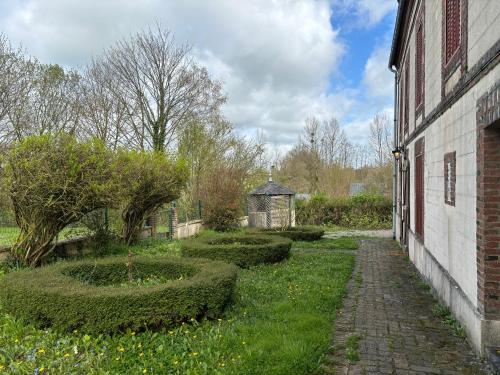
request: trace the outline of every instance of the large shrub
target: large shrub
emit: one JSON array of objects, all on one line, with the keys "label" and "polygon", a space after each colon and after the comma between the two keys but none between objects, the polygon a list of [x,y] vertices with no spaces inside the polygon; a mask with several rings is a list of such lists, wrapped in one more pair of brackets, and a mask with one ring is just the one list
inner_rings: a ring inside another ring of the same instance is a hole
[{"label": "large shrub", "polygon": [[73,136],[65,134],[28,137],[13,147],[8,156],[6,170],[15,217],[21,232],[12,250],[15,257],[31,266],[37,266],[52,251],[54,238],[66,226],[81,219],[84,215],[97,209],[112,205],[116,201],[120,191],[119,184],[113,172],[113,156],[102,143],[96,140],[78,142]]},{"label": "large shrub", "polygon": [[125,192],[125,206],[122,213],[123,223],[123,239],[128,244],[137,242],[146,219],[157,211],[161,206],[174,200],[179,196],[188,179],[188,169],[186,163],[182,160],[174,160],[159,152],[142,152],[121,150],[118,157],[119,170],[123,180]]},{"label": "large shrub", "polygon": [[350,228],[381,228],[390,227],[392,220],[392,202],[388,199],[382,196],[369,194],[360,194],[352,197],[342,197],[330,199],[324,196],[316,196],[307,201],[297,201],[296,206],[296,220],[301,225],[337,225]]},{"label": "large shrub", "polygon": [[202,199],[204,204],[203,211],[203,222],[209,228],[218,231],[228,231],[239,227],[239,219],[243,213],[243,205],[245,197],[244,180],[245,170],[228,166],[222,166],[215,169],[211,175],[207,177],[205,183],[201,189]]},{"label": "large shrub", "polygon": [[324,234],[324,230],[316,227],[300,226],[282,229],[274,228],[266,228],[258,229],[257,231],[265,234],[272,235],[276,235],[284,237],[289,238],[294,241],[314,241],[318,240],[322,238]]},{"label": "large shrub", "polygon": [[203,236],[186,240],[181,243],[181,254],[185,257],[197,257],[221,260],[233,263],[244,268],[263,263],[276,263],[288,257],[291,247],[292,242],[288,239],[283,237],[252,234],[233,233],[229,234],[222,234]]},{"label": "large shrub", "polygon": [[228,264],[202,259],[187,259],[163,257],[138,257],[133,258],[133,282],[129,283],[129,274],[124,257],[110,257],[102,259],[73,262],[61,262],[36,269],[27,269],[9,273],[0,282],[0,297],[6,312],[30,322],[41,328],[52,326],[57,330],[68,331],[79,329],[88,333],[111,333],[122,332],[128,328],[133,330],[154,329],[179,323],[192,318],[217,317],[230,302],[237,275],[237,267]]}]

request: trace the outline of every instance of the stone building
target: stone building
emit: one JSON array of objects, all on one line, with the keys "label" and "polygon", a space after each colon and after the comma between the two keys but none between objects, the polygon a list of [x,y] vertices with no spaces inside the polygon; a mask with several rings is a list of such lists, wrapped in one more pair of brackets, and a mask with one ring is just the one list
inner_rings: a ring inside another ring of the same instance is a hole
[{"label": "stone building", "polygon": [[500,0],[399,0],[399,5],[389,64],[389,68],[395,73],[395,143],[402,152],[395,166],[395,237],[409,253],[409,257],[443,302],[447,304],[466,330],[473,346],[483,354],[489,347],[500,347],[500,64]]}]

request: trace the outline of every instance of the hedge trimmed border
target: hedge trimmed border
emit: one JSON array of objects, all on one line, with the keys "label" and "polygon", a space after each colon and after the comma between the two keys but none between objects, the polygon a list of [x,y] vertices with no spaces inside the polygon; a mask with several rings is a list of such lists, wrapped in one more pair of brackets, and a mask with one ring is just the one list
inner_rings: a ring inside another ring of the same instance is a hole
[{"label": "hedge trimmed border", "polygon": [[133,258],[133,266],[151,270],[175,277],[187,272],[187,278],[170,280],[160,284],[128,287],[102,286],[85,283],[77,278],[68,275],[72,270],[97,265],[104,274],[108,271],[111,282],[114,276],[121,279],[127,275],[126,259],[122,257],[113,257],[96,260],[69,262],[65,261],[36,269],[18,271],[7,274],[0,282],[0,296],[5,312],[32,323],[41,328],[51,327],[61,331],[71,331],[77,329],[89,333],[112,333],[123,332],[129,329],[136,331],[171,326],[191,319],[204,317],[213,318],[219,316],[232,299],[238,268],[233,265],[205,259],[190,259],[138,256]]},{"label": "hedge trimmed border", "polygon": [[240,233],[234,234],[229,233],[198,237],[186,240],[181,243],[181,256],[188,257],[207,258],[212,259],[221,260],[235,264],[242,268],[246,268],[264,263],[275,263],[286,259],[289,255],[292,243],[288,238],[258,234],[244,234]]},{"label": "hedge trimmed border", "polygon": [[294,241],[313,241],[320,240],[323,236],[325,232],[324,230],[315,227],[303,226],[294,227],[288,228],[284,230],[273,228],[262,228],[257,230],[258,233],[263,233],[267,235],[274,235],[289,238]]}]

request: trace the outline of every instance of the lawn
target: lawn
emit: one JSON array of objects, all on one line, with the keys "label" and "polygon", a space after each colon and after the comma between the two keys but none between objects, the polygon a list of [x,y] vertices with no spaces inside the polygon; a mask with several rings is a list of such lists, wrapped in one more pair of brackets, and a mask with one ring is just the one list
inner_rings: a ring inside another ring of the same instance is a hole
[{"label": "lawn", "polygon": [[320,240],[312,242],[302,241],[297,241],[293,243],[293,249],[316,249],[333,250],[337,249],[350,250],[354,250],[358,249],[359,245],[359,239],[352,237],[340,237],[335,239],[323,238]]},{"label": "lawn", "polygon": [[[18,237],[20,231],[18,227],[12,227],[0,226],[0,247],[13,245],[16,241]],[[88,229],[81,227],[67,227],[62,230],[59,235],[59,240],[75,237],[88,234]]]},{"label": "lawn", "polygon": [[[234,303],[221,320],[196,322],[158,332],[130,332],[124,335],[91,337],[82,332],[60,334],[51,330],[39,330],[0,312],[0,373],[35,374],[196,374],[306,374],[316,371],[331,343],[332,324],[335,319],[336,310],[340,307],[346,284],[352,272],[354,261],[353,255],[317,250],[295,250],[289,260],[276,265],[264,265],[240,271]],[[178,242],[148,241],[132,249],[134,252],[159,256],[163,254],[178,256]],[[113,253],[122,253],[129,250],[122,246],[114,246]]]}]

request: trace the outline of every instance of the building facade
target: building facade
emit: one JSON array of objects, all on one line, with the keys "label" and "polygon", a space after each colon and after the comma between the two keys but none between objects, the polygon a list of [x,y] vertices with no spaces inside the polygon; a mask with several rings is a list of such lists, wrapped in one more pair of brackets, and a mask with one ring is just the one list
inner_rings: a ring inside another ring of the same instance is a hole
[{"label": "building facade", "polygon": [[395,237],[408,252],[411,260],[442,301],[447,304],[466,330],[473,346],[483,354],[488,347],[500,347],[500,64],[500,0],[400,0],[390,59],[389,68],[395,72],[395,143],[403,151],[395,166]]}]

